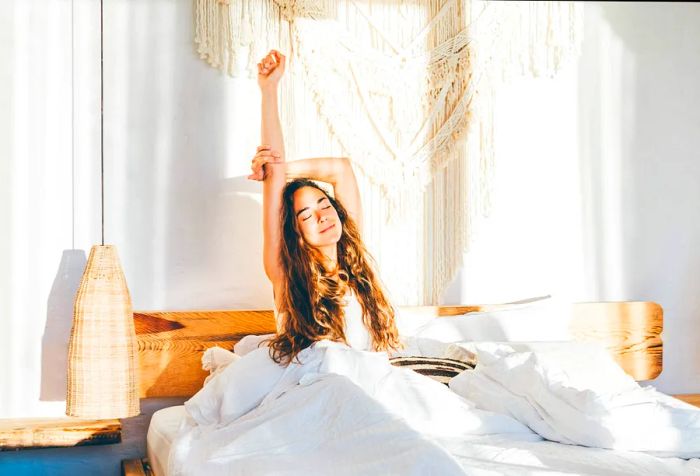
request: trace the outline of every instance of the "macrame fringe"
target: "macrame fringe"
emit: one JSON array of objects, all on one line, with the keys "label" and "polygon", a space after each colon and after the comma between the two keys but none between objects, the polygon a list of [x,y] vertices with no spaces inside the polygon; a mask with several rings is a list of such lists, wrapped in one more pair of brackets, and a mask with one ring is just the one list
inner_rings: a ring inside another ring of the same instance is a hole
[{"label": "macrame fringe", "polygon": [[365,241],[374,255],[395,304],[436,304],[462,265],[463,255],[477,236],[481,223],[491,212],[496,151],[493,136],[493,98],[500,85],[517,75],[552,75],[580,49],[581,6],[572,2],[503,2],[455,0],[249,0],[195,0],[195,40],[200,56],[213,66],[233,76],[239,73],[236,63],[243,50],[248,54],[242,69],[251,78],[257,75],[256,63],[273,47],[288,54],[288,72],[281,86],[280,116],[284,126],[287,155],[291,159],[322,155],[342,155],[351,157],[358,173],[365,211]]}]

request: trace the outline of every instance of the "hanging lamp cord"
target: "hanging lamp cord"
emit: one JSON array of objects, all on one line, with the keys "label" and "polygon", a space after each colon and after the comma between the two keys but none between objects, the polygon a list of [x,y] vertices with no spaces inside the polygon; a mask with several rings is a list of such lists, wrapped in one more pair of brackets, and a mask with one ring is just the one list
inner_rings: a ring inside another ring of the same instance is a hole
[{"label": "hanging lamp cord", "polygon": [[100,136],[101,158],[100,166],[101,180],[101,243],[104,247],[104,82],[103,59],[103,0],[100,0]]}]

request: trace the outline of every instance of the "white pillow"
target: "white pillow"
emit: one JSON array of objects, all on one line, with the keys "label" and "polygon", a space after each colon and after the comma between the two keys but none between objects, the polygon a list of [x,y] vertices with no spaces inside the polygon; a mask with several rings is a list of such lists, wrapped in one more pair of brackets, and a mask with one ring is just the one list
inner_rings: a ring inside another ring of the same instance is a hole
[{"label": "white pillow", "polygon": [[234,345],[234,353],[238,355],[243,356],[250,352],[259,348],[262,346],[266,346],[265,340],[272,338],[276,334],[267,334],[263,335],[249,335],[245,336]]},{"label": "white pillow", "polygon": [[498,356],[504,356],[515,351],[520,352],[525,352],[529,351],[538,352],[571,353],[569,352],[584,352],[596,350],[600,347],[600,344],[595,343],[571,341],[542,341],[522,342],[518,341],[510,342],[492,342],[468,341],[452,343],[448,345],[442,357],[465,362],[475,365],[478,363],[477,348],[485,346],[490,347]]},{"label": "white pillow", "polygon": [[538,296],[519,300],[506,303],[504,304],[513,305],[530,305],[535,303],[541,304],[543,300],[551,299],[553,295],[549,294],[548,295]]},{"label": "white pillow", "polygon": [[418,330],[430,322],[434,321],[436,317],[433,309],[429,308],[415,307],[406,307],[404,308],[395,308],[395,320],[399,335],[403,337],[415,335]]},{"label": "white pillow", "polygon": [[468,313],[458,316],[437,318],[429,322],[416,331],[415,337],[446,343],[465,341],[572,341],[573,337],[570,330],[570,325],[573,315],[573,307],[571,303],[553,299],[548,299],[525,306],[500,310]]}]

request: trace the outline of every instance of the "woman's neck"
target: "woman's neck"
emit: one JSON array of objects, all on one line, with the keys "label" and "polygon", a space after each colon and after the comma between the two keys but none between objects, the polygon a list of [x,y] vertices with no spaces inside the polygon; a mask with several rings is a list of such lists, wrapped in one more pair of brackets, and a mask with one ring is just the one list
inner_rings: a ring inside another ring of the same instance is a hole
[{"label": "woman's neck", "polygon": [[320,249],[321,252],[324,258],[323,264],[326,269],[331,270],[335,269],[337,262],[337,243]]}]

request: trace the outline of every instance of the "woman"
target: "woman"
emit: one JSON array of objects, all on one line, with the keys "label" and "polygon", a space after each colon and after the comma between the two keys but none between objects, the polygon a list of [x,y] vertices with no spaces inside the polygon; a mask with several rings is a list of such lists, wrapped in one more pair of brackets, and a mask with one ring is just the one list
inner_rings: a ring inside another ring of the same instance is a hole
[{"label": "woman", "polygon": [[[277,88],[285,67],[285,57],[273,49],[258,66],[262,100],[262,142],[253,161],[251,179],[263,181],[264,267],[273,285],[279,328],[266,348],[253,349],[222,370],[185,404],[187,414],[172,444],[168,461],[170,474],[378,474],[465,474],[458,461],[439,443],[442,437],[447,443],[466,436],[518,431],[529,437],[531,432],[509,417],[483,413],[438,382],[410,370],[392,366],[383,352],[363,352],[367,350],[381,351],[399,348],[399,337],[392,308],[369,261],[360,237],[361,209],[357,186],[350,164],[346,159],[320,158],[286,162],[277,108]],[[332,197],[309,179],[324,181],[334,186]]]},{"label": "woman", "polygon": [[[262,142],[252,162],[252,173],[249,178],[263,182],[264,269],[273,286],[278,332],[270,341],[270,356],[278,363],[288,364],[302,350],[321,340],[340,342],[362,350],[389,351],[400,347],[394,312],[370,263],[369,255],[361,240],[361,204],[356,180],[349,161],[344,158],[318,158],[286,162],[277,103],[278,87],[285,70],[285,56],[273,49],[258,65],[258,81],[262,96]],[[317,180],[333,185],[333,197],[312,181]]]}]

